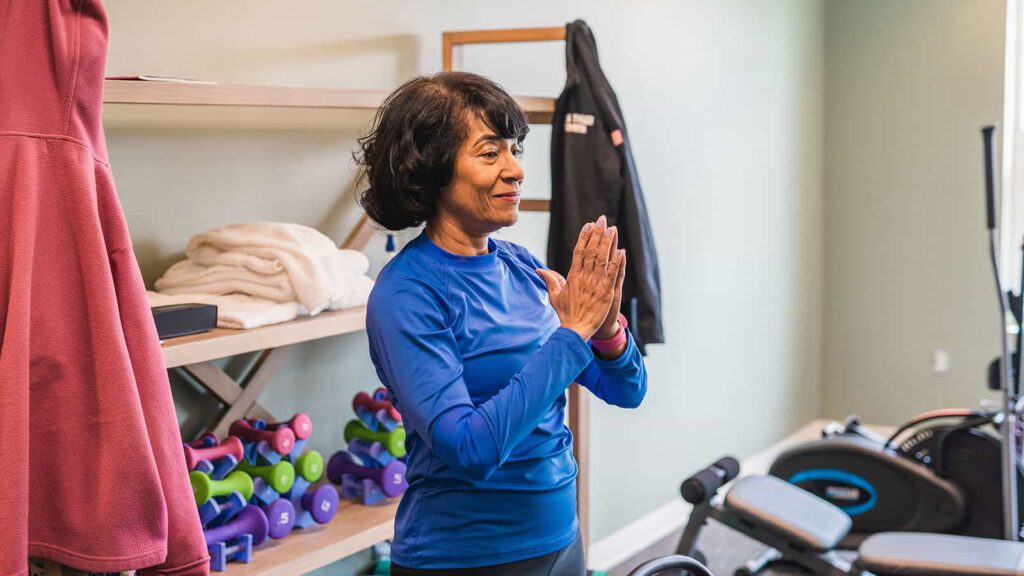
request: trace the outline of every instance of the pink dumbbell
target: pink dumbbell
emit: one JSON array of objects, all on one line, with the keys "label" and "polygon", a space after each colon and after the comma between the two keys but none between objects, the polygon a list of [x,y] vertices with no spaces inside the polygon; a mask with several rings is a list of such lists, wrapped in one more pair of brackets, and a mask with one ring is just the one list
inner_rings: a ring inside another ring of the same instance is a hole
[{"label": "pink dumbbell", "polygon": [[390,417],[398,422],[402,422],[402,417],[388,400],[381,400],[375,399],[365,392],[358,392],[353,399],[352,405],[354,410],[357,414],[361,408],[373,412],[384,409]]},{"label": "pink dumbbell", "polygon": [[342,484],[342,477],[347,474],[360,478],[372,480],[379,485],[386,496],[393,497],[400,495],[407,489],[408,485],[405,477],[406,467],[401,461],[395,460],[382,468],[370,468],[359,465],[349,453],[344,451],[339,451],[332,456],[328,464],[327,475],[330,481],[336,484]]},{"label": "pink dumbbell", "polygon": [[186,444],[195,448],[204,448],[217,445],[219,441],[216,435],[208,432],[204,434],[199,438]]},{"label": "pink dumbbell", "polygon": [[[263,429],[270,431],[274,431],[284,427],[290,428],[293,432],[297,440],[302,440],[311,436],[313,428],[311,420],[305,413],[296,413],[289,421],[272,423],[268,421]],[[249,419],[250,425],[254,421]]]},{"label": "pink dumbbell", "polygon": [[290,428],[284,427],[274,430],[257,430],[247,420],[237,420],[230,427],[229,432],[232,436],[236,436],[248,441],[253,442],[267,441],[270,447],[276,452],[282,455],[286,455],[290,453],[295,443],[295,434]]},{"label": "pink dumbbell", "polygon": [[196,448],[187,445],[183,447],[187,466],[189,470],[194,470],[199,463],[205,460],[211,462],[218,460],[227,456],[233,456],[237,462],[242,459],[244,450],[241,441],[237,438],[232,436],[227,438],[221,444],[204,448]]}]

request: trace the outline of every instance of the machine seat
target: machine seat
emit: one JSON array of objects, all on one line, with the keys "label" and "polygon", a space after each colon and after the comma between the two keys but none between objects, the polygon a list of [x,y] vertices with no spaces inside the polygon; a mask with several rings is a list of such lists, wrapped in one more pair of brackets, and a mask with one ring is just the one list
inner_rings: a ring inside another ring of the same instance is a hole
[{"label": "machine seat", "polygon": [[871,535],[860,545],[857,566],[879,576],[1024,576],[1024,544],[999,540],[950,535],[902,532],[890,532]]},{"label": "machine seat", "polygon": [[742,519],[755,524],[768,527],[772,531],[783,535],[795,545],[819,553],[831,550],[847,535],[851,526],[851,518],[837,507],[795,486],[773,476],[749,476],[738,479],[726,495],[723,505],[724,509]]}]

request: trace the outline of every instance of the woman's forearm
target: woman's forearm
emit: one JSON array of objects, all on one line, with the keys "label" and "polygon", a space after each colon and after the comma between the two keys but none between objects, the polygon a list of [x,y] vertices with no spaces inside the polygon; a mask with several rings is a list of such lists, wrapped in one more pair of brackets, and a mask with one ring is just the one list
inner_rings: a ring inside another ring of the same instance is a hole
[{"label": "woman's forearm", "polygon": [[505,461],[515,446],[530,434],[548,413],[552,405],[592,360],[593,356],[587,345],[578,335],[567,329],[559,329],[516,376],[492,398],[475,407],[464,405],[455,406],[438,417],[431,427],[432,449],[448,464],[460,470],[474,480],[484,480]]}]

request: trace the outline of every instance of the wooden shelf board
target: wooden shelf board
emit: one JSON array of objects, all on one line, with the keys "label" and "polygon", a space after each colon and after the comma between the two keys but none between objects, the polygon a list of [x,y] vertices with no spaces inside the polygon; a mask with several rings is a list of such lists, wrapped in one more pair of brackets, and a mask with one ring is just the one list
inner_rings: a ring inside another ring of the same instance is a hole
[{"label": "wooden shelf board", "polygon": [[295,531],[282,540],[270,541],[254,551],[253,561],[249,564],[230,563],[225,574],[232,576],[296,576],[304,574],[349,556],[382,541],[393,537],[394,519],[398,504],[397,499],[387,504],[378,506],[364,506],[346,501],[340,502],[337,516],[325,526]]},{"label": "wooden shelf board", "polygon": [[[305,108],[330,108],[376,110],[388,95],[388,91],[325,88],[221,84],[195,84],[167,82],[128,80],[106,80],[103,99],[105,104],[190,105],[207,106],[251,106]],[[550,98],[523,96],[516,96],[516,100],[529,114],[531,123],[549,123],[554,110],[555,99]]]},{"label": "wooden shelf board", "polygon": [[167,368],[209,361],[239,354],[283,346],[338,335],[365,330],[365,306],[344,310],[324,312],[313,317],[304,317],[288,322],[248,330],[216,329],[205,333],[170,339],[163,342],[162,347]]}]

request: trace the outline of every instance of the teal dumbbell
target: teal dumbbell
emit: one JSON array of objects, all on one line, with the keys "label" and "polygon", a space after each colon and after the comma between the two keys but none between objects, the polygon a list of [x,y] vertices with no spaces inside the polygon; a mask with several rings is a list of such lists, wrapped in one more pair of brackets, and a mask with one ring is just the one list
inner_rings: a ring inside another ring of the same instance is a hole
[{"label": "teal dumbbell", "polygon": [[350,442],[354,438],[358,438],[372,442],[380,442],[383,447],[396,458],[400,458],[406,456],[406,450],[404,444],[406,435],[404,427],[398,427],[393,430],[376,432],[372,431],[360,420],[352,420],[346,426],[344,432],[344,438],[346,442]]}]

